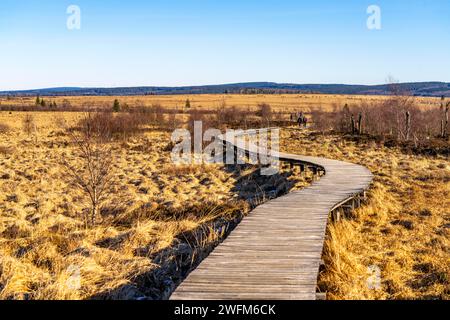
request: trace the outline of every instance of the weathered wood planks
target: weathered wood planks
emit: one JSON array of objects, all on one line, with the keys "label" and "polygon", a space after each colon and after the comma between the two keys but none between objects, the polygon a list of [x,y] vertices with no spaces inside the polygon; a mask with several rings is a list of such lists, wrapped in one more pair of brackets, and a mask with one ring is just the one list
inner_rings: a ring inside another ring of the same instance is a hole
[{"label": "weathered wood planks", "polygon": [[[300,165],[304,168],[312,166],[321,171],[325,171],[325,175],[303,190],[295,191],[256,207],[236,228],[185,280],[176,290],[170,298],[174,300],[226,300],[243,299],[247,300],[260,299],[304,299],[311,300],[316,299],[316,285],[329,213],[366,190],[372,181],[372,175],[368,169],[362,166],[334,160],[283,153],[277,153],[282,161]],[[244,151],[248,154],[260,151],[257,146],[251,144]],[[256,135],[258,130],[249,130],[245,134]],[[225,144],[233,142],[224,140]]]}]

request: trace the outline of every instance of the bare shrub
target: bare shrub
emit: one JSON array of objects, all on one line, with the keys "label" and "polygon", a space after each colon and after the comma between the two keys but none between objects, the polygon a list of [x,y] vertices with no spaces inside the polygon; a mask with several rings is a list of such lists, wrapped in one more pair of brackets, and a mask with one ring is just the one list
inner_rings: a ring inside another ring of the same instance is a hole
[{"label": "bare shrub", "polygon": [[33,115],[27,114],[24,118],[22,122],[22,128],[25,134],[30,135],[36,131],[36,126]]},{"label": "bare shrub", "polygon": [[317,109],[313,110],[312,114],[314,126],[318,131],[325,132],[330,130],[343,133],[357,134],[368,134],[373,136],[391,139],[397,141],[412,141],[416,144],[424,143],[430,139],[439,136],[440,124],[442,117],[442,111],[437,108],[431,108],[427,110],[423,110],[417,106],[413,97],[407,96],[393,96],[389,99],[375,103],[363,103],[359,105],[345,106],[340,109],[336,109],[331,112],[324,112]]},{"label": "bare shrub", "polygon": [[274,111],[272,117],[274,123],[278,126],[290,125],[289,124],[289,117],[285,112],[281,111]]},{"label": "bare shrub", "polygon": [[67,122],[65,118],[61,116],[57,115],[59,116],[55,116],[54,121],[54,122],[58,128],[63,129],[63,130],[67,129]]},{"label": "bare shrub", "polygon": [[195,122],[202,122],[203,133],[202,134],[209,128],[214,126],[210,120],[211,120],[206,113],[202,112],[202,110],[198,109],[194,109],[190,110],[189,115],[187,126],[189,131],[193,134],[194,132],[194,128]]},{"label": "bare shrub", "polygon": [[258,105],[258,109],[257,116],[259,116],[261,118],[262,126],[266,126],[264,125],[270,126],[270,121],[272,120],[273,114],[272,109],[270,105],[266,103],[262,103]]},{"label": "bare shrub", "polygon": [[[192,148],[195,149],[195,135],[200,133],[203,138],[205,132],[209,129],[213,129],[218,127],[218,123],[216,122],[215,115],[204,111],[200,109],[195,108],[190,110],[187,124],[187,128],[192,136],[191,143]],[[201,132],[196,131],[195,125],[196,121],[201,123]],[[209,141],[202,140],[203,144],[202,146],[204,147],[210,143]]]},{"label": "bare shrub", "polygon": [[319,108],[314,108],[311,110],[311,114],[314,126],[315,129],[323,133],[331,130],[335,130],[337,128],[338,124],[337,119],[338,115],[337,112],[328,112],[328,113],[323,111]]},{"label": "bare shrub", "polygon": [[[348,104],[345,104],[345,105],[342,110],[339,114],[339,131],[344,132],[351,132],[352,130],[352,120],[351,122],[352,116]],[[333,112],[336,114],[338,112],[338,108],[340,108],[336,105],[333,105]]]},{"label": "bare shrub", "polygon": [[242,129],[246,128],[248,123],[248,118],[249,114],[244,110],[235,106],[228,107],[224,102],[218,109],[214,110],[215,114],[215,118],[216,126],[221,129],[224,129],[228,127],[238,127]]},{"label": "bare shrub", "polygon": [[72,108],[72,106],[69,100],[65,99],[62,102],[61,107],[64,109],[68,109]]},{"label": "bare shrub", "polygon": [[165,108],[158,103],[153,104],[149,107],[145,106],[142,102],[138,101],[137,100],[135,108],[129,108],[126,113],[133,114],[141,119],[142,124],[150,124],[158,127],[162,129],[167,129],[172,127],[174,122],[178,120],[175,115],[179,112],[175,110]]},{"label": "bare shrub", "polygon": [[449,112],[450,106],[450,102],[449,100],[446,104],[445,101],[445,96],[441,97],[440,113],[442,114],[440,135],[442,139],[443,138],[446,139],[448,135]]},{"label": "bare shrub", "polygon": [[88,113],[83,119],[81,123],[82,125],[78,131],[71,131],[70,136],[76,148],[77,156],[76,165],[69,161],[63,156],[62,163],[66,170],[69,181],[79,189],[89,199],[90,209],[85,216],[86,225],[92,226],[96,224],[99,213],[106,200],[111,196],[112,190],[112,154],[111,149],[106,142],[104,138],[108,138],[109,123],[102,121]]},{"label": "bare shrub", "polygon": [[104,139],[108,140],[115,139],[126,139],[139,133],[144,125],[148,123],[148,117],[140,113],[117,113],[117,114],[110,112],[98,112],[92,114],[88,112],[88,116],[83,117],[78,124],[78,127],[82,129],[88,126],[92,126],[92,129],[99,133],[101,133]]},{"label": "bare shrub", "polygon": [[221,106],[215,110],[215,119],[217,123],[223,125],[221,124],[231,123],[235,122],[236,119],[234,114],[233,111],[235,112],[236,111],[236,107],[228,108],[225,102],[223,102]]},{"label": "bare shrub", "polygon": [[153,104],[151,107],[151,120],[154,124],[158,124],[160,125],[164,123],[165,119],[164,111],[163,107],[159,104]]},{"label": "bare shrub", "polygon": [[395,96],[387,100],[377,104],[362,104],[361,106],[352,108],[352,114],[362,114],[364,121],[363,123],[364,127],[363,131],[373,135],[382,136],[387,136],[400,141],[406,139],[406,113],[410,111],[411,117],[415,120],[413,124],[419,124],[420,109],[416,106],[412,97],[406,96]]},{"label": "bare shrub", "polygon": [[168,117],[167,123],[168,127],[172,130],[178,129],[180,127],[181,123],[180,119],[177,117],[177,113],[173,112],[175,113],[170,113]]}]

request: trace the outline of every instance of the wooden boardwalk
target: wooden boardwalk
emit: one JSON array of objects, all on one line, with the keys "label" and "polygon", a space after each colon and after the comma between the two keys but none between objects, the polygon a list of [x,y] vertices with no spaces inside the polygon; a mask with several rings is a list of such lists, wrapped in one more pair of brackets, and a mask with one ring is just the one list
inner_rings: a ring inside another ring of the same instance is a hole
[{"label": "wooden boardwalk", "polygon": [[[315,172],[324,169],[325,175],[308,187],[270,201],[254,209],[236,228],[185,280],[176,290],[170,298],[174,300],[253,300],[257,299],[310,300],[316,299],[316,287],[327,223],[330,212],[339,213],[342,205],[355,205],[372,181],[372,175],[369,170],[362,166],[349,163],[321,158],[279,153],[280,159],[299,166],[305,170],[311,169]],[[254,152],[257,146],[248,146],[246,152]],[[249,134],[256,134],[253,129]]]}]

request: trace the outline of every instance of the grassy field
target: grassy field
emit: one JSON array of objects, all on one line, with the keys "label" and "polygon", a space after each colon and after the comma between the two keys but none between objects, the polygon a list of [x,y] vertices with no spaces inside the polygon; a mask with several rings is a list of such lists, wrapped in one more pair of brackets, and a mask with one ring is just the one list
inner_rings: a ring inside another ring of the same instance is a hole
[{"label": "grassy field", "polygon": [[[253,110],[261,103],[265,103],[270,104],[275,111],[294,112],[301,110],[307,112],[314,109],[327,110],[333,110],[333,108],[342,108],[345,104],[352,105],[358,105],[362,103],[379,103],[389,98],[385,96],[332,95],[315,94],[246,95],[230,94],[224,95],[207,95],[194,95],[128,96],[104,96],[82,97],[43,97],[47,104],[50,102],[56,102],[60,107],[66,100],[72,107],[81,107],[85,106],[94,107],[112,107],[115,99],[118,99],[121,104],[127,104],[131,107],[136,106],[150,106],[154,104],[159,104],[164,107],[177,109],[182,111],[186,104],[186,100],[190,100],[191,108],[206,108],[213,109],[221,107],[224,103],[228,106],[235,106],[243,108],[249,108]],[[8,100],[5,96],[0,99],[0,106],[5,105],[34,105],[36,97],[20,98],[19,97]],[[419,106],[426,109],[435,106],[439,106],[439,98],[431,98],[419,97],[415,99]]]},{"label": "grassy field", "polygon": [[[285,131],[282,137],[282,150],[293,153],[331,158],[361,164],[369,168],[375,176],[373,186],[370,191],[368,202],[357,210],[348,218],[335,223],[330,221],[324,254],[325,268],[319,278],[319,286],[322,291],[327,292],[329,299],[450,299],[450,244],[449,240],[450,216],[450,162],[448,157],[423,155],[404,152],[397,147],[388,148],[370,139],[357,141],[336,135],[318,135],[311,132],[299,132]],[[380,287],[367,285],[373,270],[380,270]]]},{"label": "grassy field", "polygon": [[[174,166],[169,153],[173,146],[168,128],[149,124],[128,138],[108,142],[112,164],[112,188],[101,210],[97,223],[87,226],[85,216],[90,207],[86,195],[67,175],[66,162],[81,171],[84,165],[69,129],[78,124],[85,114],[73,112],[28,112],[0,111],[0,299],[163,299],[168,297],[176,285],[250,210],[253,204],[266,200],[269,191],[286,184],[288,189],[302,188],[312,182],[310,177],[297,176],[284,167],[280,175],[269,178],[259,176],[255,167],[248,165],[231,168],[218,165],[194,165]],[[320,273],[319,286],[332,299],[449,299],[449,224],[450,162],[446,153],[416,151],[402,148],[401,144],[386,145],[384,141],[365,135],[357,137],[343,134],[319,133],[312,130],[282,131],[281,148],[286,152],[344,160],[367,166],[376,177],[367,202],[346,219],[335,223],[330,221],[324,253],[325,269]],[[214,109],[223,105],[254,109],[261,103],[269,103],[274,111],[306,111],[316,108],[329,111],[344,104],[375,103],[389,98],[374,96],[279,95],[199,95],[195,96],[84,97],[53,98],[60,104],[66,98],[74,106],[112,106],[114,98],[132,106],[160,103],[163,107],[182,108],[188,98],[192,107]],[[371,267],[380,271],[380,286],[372,289],[367,283]],[[416,103],[423,108],[439,107],[439,99],[417,98]],[[25,101],[1,99],[1,105],[34,104],[34,97]]]},{"label": "grassy field", "polygon": [[[111,142],[114,180],[113,189],[103,207],[97,225],[86,227],[83,214],[89,207],[86,195],[69,180],[61,159],[69,161],[80,170],[83,165],[76,147],[60,124],[74,125],[83,114],[32,112],[32,131],[26,132],[23,127],[28,113],[0,112],[2,128],[0,135],[0,299],[132,299],[139,298],[156,299],[167,298],[176,284],[249,210],[251,202],[264,201],[264,191],[286,182],[292,187],[300,187],[309,183],[305,178],[292,176],[287,172],[268,180],[257,175],[254,168],[245,166],[236,171],[225,170],[220,165],[174,166],[170,158],[171,145],[169,132],[148,126],[144,133],[123,141]],[[77,274],[81,279],[77,285]]]}]

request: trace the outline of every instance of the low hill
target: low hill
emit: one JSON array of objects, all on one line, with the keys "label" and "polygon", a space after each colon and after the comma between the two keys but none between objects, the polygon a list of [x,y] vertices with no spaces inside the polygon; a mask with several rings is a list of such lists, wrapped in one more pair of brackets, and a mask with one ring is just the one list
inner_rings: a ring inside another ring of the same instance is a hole
[{"label": "low hill", "polygon": [[[392,85],[355,85],[333,84],[295,84],[264,82],[251,82],[249,83],[242,83],[198,86],[166,87],[147,86],[139,87],[97,88],[66,87],[17,91],[6,91],[0,92],[0,96],[10,95],[13,96],[32,96],[36,95],[47,96],[113,96],[152,95],[197,94],[215,94],[232,93],[255,94],[297,93],[338,94],[365,95],[385,95],[392,92]],[[416,96],[429,96],[436,97],[445,96],[450,97],[450,83],[440,82],[420,82],[416,83],[403,83],[395,84],[396,91]]]}]

